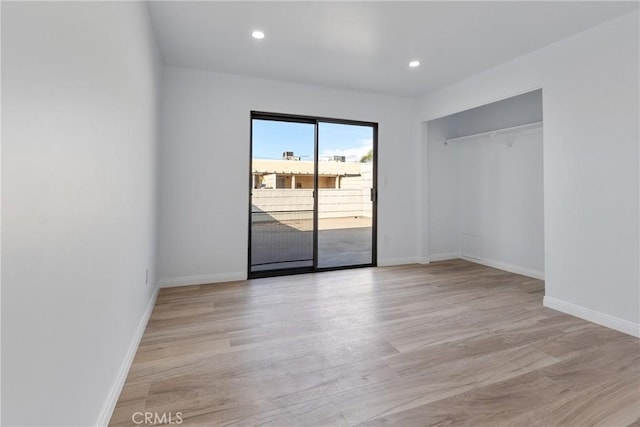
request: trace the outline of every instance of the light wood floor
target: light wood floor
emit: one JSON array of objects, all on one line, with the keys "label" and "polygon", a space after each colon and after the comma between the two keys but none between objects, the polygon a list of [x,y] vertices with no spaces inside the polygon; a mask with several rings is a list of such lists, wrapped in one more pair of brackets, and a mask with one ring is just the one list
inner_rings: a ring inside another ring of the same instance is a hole
[{"label": "light wood floor", "polygon": [[640,425],[640,340],[542,307],[543,282],[462,261],[448,261],[433,264],[351,270],[162,290],[114,413],[111,426],[134,425],[131,418],[134,412],[181,413],[185,426],[332,426],[373,425],[424,426],[428,425],[615,426]]}]

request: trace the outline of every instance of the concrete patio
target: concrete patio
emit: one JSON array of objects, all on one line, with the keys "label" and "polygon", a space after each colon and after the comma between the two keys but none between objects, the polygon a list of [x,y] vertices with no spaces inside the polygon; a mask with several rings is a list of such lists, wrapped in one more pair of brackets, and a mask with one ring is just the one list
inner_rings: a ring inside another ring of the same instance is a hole
[{"label": "concrete patio", "polygon": [[[285,221],[263,221],[253,224],[251,238],[252,260],[252,271],[262,271],[276,269],[303,267],[309,267],[313,265],[313,225],[312,216],[308,214],[307,218],[302,218]],[[372,233],[372,219],[365,217],[348,217],[344,218],[318,218],[318,268],[365,264],[371,263]]]}]

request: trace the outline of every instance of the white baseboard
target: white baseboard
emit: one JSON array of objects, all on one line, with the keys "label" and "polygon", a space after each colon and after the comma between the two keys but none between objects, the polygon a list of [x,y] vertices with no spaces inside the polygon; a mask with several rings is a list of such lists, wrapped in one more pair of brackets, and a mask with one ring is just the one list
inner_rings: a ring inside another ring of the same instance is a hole
[{"label": "white baseboard", "polygon": [[384,259],[378,261],[377,265],[382,267],[383,266],[391,266],[411,264],[421,263],[421,259],[417,257],[409,257],[407,258]]},{"label": "white baseboard", "polygon": [[247,272],[232,272],[230,273],[224,273],[204,275],[189,276],[169,278],[160,280],[159,285],[162,288],[195,285],[225,282],[244,280],[247,280]]},{"label": "white baseboard", "polygon": [[635,337],[640,337],[640,324],[636,324],[613,316],[580,306],[570,303],[548,296],[544,296],[543,301],[544,306],[591,322],[622,332]]},{"label": "white baseboard", "polygon": [[97,426],[108,426],[110,420],[123,387],[144,332],[154,307],[161,287],[157,286],[149,301],[137,328],[126,355],[111,390],[98,419]]},{"label": "white baseboard", "polygon": [[464,256],[460,256],[461,259],[490,267],[533,278],[537,279],[544,280],[545,276],[544,272],[523,267],[507,263],[500,261],[482,258],[483,259],[478,259]]},{"label": "white baseboard", "polygon": [[450,260],[457,259],[461,258],[461,254],[458,252],[454,252],[450,253],[441,253],[433,254],[429,255],[427,259],[427,263],[433,262]]}]

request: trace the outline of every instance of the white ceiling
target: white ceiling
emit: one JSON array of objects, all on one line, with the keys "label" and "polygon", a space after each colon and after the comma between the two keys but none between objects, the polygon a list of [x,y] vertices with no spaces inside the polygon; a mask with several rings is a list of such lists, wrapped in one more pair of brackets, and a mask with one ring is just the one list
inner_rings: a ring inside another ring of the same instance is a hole
[{"label": "white ceiling", "polygon": [[[172,65],[332,87],[416,97],[438,87],[444,86],[638,8],[638,2],[561,2],[557,1],[505,2],[279,2],[210,2],[168,1],[149,3],[149,9],[164,63]],[[267,34],[263,40],[254,40],[249,34],[255,29],[261,29]],[[408,68],[410,59],[419,59],[423,64],[415,69]]]}]

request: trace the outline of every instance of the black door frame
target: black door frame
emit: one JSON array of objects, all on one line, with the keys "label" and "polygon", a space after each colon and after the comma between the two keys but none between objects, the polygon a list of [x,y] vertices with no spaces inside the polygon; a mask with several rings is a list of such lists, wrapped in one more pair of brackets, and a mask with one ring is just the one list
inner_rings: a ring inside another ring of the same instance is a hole
[{"label": "black door frame", "polygon": [[[378,134],[378,122],[372,122],[311,116],[277,113],[257,111],[250,111],[250,118],[249,183],[249,197],[248,208],[249,212],[248,223],[248,259],[247,274],[248,278],[270,277],[297,274],[377,266],[377,210],[378,194],[377,190]],[[259,271],[251,272],[252,219],[251,215],[252,209],[252,193],[254,184],[252,175],[253,147],[253,119],[314,124],[314,189],[313,242],[313,266],[306,267]],[[318,183],[319,123],[328,123],[370,127],[373,132],[373,165],[371,197],[372,207],[372,263],[331,267],[318,267],[318,207],[319,199]]]}]

